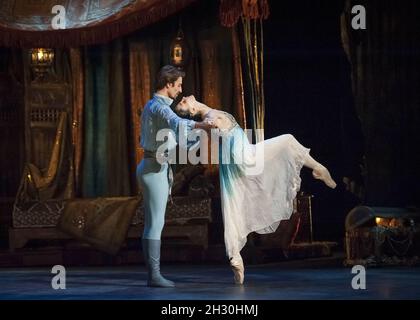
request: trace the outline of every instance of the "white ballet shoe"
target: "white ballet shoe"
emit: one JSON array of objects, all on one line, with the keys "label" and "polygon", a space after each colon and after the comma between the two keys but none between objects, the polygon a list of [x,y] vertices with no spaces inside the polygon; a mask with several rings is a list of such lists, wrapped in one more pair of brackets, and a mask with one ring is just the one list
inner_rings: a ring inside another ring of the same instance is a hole
[{"label": "white ballet shoe", "polygon": [[242,285],[244,281],[244,265],[242,259],[242,258],[238,259],[231,259],[230,262],[232,270],[234,274],[234,280],[235,284]]},{"label": "white ballet shoe", "polygon": [[332,178],[328,170],[324,166],[320,165],[317,165],[313,170],[312,174],[315,179],[317,179],[321,180],[329,187],[333,189],[336,188],[336,183]]}]

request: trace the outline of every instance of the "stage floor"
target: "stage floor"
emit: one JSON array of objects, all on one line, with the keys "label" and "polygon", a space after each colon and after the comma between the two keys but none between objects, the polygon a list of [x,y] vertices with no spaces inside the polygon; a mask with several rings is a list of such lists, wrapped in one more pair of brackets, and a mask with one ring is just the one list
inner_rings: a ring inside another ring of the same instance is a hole
[{"label": "stage floor", "polygon": [[48,268],[0,268],[0,299],[38,299],[45,300],[78,299],[171,300],[233,300],[247,299],[252,300],[303,299],[307,300],[336,299],[420,299],[420,267],[366,268],[366,290],[356,290],[352,288],[352,278],[356,275],[351,273],[351,268],[292,268],[278,263],[271,264],[248,266],[246,270],[245,282],[243,286],[234,285],[231,271],[227,265],[163,265],[163,274],[177,283],[177,288],[146,288],[146,272],[144,266],[85,268],[66,268],[66,289],[52,290],[51,282],[54,275]]}]

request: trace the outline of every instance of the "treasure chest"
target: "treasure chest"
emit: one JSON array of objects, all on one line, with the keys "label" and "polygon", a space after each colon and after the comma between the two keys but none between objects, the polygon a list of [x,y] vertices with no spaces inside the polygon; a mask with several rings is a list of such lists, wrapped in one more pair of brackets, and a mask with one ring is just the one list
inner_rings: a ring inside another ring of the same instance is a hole
[{"label": "treasure chest", "polygon": [[346,232],[345,238],[346,252],[346,265],[354,265],[358,264],[371,266],[390,265],[416,265],[420,263],[420,211],[415,209],[391,208],[359,206],[351,210],[347,216],[345,224]]}]

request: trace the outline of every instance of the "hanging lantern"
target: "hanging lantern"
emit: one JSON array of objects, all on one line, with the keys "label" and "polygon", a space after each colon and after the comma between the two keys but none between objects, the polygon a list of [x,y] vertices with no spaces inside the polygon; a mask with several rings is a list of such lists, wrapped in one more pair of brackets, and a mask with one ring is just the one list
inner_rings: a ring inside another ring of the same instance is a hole
[{"label": "hanging lantern", "polygon": [[188,62],[189,58],[189,50],[188,45],[184,38],[183,32],[181,27],[181,23],[180,22],[176,38],[172,41],[170,49],[170,60],[172,65],[179,68],[182,68],[186,66]]},{"label": "hanging lantern", "polygon": [[36,48],[30,50],[30,63],[31,67],[35,74],[36,78],[42,78],[48,72],[52,65],[54,60],[54,51],[53,49],[43,48]]}]

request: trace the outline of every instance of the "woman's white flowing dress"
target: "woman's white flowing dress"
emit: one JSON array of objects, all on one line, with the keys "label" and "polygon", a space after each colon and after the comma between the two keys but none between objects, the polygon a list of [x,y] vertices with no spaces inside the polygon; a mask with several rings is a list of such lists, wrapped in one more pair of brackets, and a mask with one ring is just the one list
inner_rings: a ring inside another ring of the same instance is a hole
[{"label": "woman's white flowing dress", "polygon": [[246,243],[248,233],[256,232],[261,234],[275,232],[281,220],[289,219],[293,211],[293,203],[301,183],[300,172],[310,149],[303,147],[291,134],[285,134],[254,144],[250,144],[244,131],[237,123],[232,115],[225,113],[231,120],[232,126],[226,130],[220,130],[219,167],[222,209],[224,225],[224,234],[227,256],[231,258],[237,257]]}]

